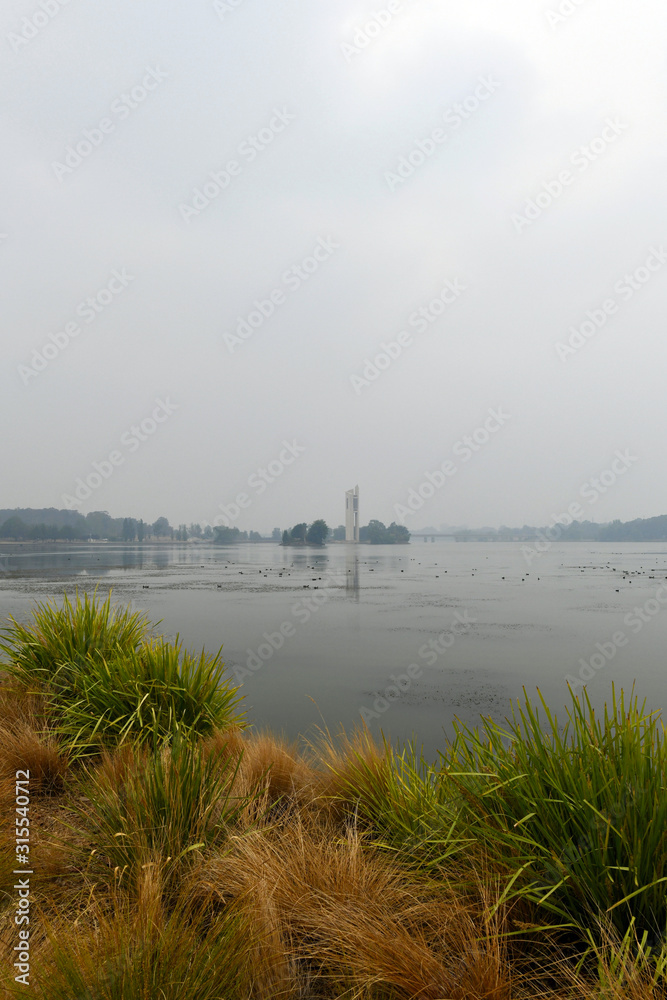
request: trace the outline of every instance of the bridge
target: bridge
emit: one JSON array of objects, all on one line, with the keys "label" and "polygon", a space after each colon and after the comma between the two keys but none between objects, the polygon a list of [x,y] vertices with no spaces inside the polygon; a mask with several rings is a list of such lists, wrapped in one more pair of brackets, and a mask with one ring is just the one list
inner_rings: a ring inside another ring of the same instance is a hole
[{"label": "bridge", "polygon": [[451,533],[447,534],[442,533],[422,532],[411,532],[410,534],[411,538],[423,538],[425,542],[429,541],[434,542],[436,538],[441,539],[447,539],[456,540],[456,535]]}]

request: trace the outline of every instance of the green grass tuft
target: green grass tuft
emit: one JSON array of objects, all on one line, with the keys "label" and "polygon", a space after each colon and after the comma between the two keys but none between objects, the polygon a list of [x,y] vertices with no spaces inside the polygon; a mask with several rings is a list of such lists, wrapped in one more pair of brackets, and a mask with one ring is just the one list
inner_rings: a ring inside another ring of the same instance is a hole
[{"label": "green grass tuft", "polygon": [[85,594],[83,600],[78,595],[73,606],[65,596],[62,608],[39,603],[30,625],[21,625],[11,618],[0,647],[8,658],[8,671],[24,685],[32,685],[44,694],[50,724],[72,758],[98,752],[103,746],[119,744],[128,739],[136,743],[177,735],[208,735],[216,729],[242,725],[243,713],[239,712],[237,691],[224,676],[224,666],[220,661],[221,650],[213,656],[203,651],[198,655],[184,651],[177,638],[175,644],[151,637],[146,615],[111,606],[111,593],[102,604]]},{"label": "green grass tuft", "polygon": [[146,866],[155,866],[166,880],[171,878],[180,861],[193,852],[222,845],[235,821],[250,801],[250,796],[236,796],[234,788],[238,765],[225,756],[205,751],[203,745],[176,737],[170,746],[156,747],[151,751],[128,748],[130,756],[119,763],[107,757],[107,765],[90,774],[83,787],[83,803],[78,809],[80,829],[87,841],[95,844],[96,854],[109,871],[116,870],[116,877],[132,883]]},{"label": "green grass tuft", "polygon": [[56,730],[61,738],[82,753],[88,748],[93,750],[102,742],[119,744],[129,738],[135,743],[179,734],[186,735],[207,735],[218,729],[241,725],[243,716],[237,709],[240,699],[224,676],[219,652],[212,656],[203,651],[199,656],[182,650],[180,643],[172,644],[161,640],[143,644],[138,650],[108,660],[89,658],[73,670],[68,666],[57,673],[52,682],[61,716]]},{"label": "green grass tuft", "polygon": [[100,603],[95,592],[92,597],[85,593],[82,600],[77,591],[74,605],[64,594],[62,608],[48,602],[38,602],[30,625],[24,625],[9,617],[10,625],[0,630],[0,649],[8,657],[9,669],[23,680],[29,678],[40,684],[48,684],[57,670],[65,664],[79,665],[88,659],[98,660],[134,652],[150,633],[150,624],[145,614],[111,607],[111,591],[106,600]]},{"label": "green grass tuft", "polygon": [[546,722],[526,696],[525,705],[514,708],[505,728],[485,719],[481,731],[457,725],[455,742],[443,757],[441,779],[458,811],[457,829],[485,844],[486,850],[513,873],[513,892],[552,912],[559,919],[581,928],[611,924],[622,939],[631,923],[638,937],[655,945],[664,941],[667,924],[667,798],[665,791],[667,755],[663,726],[656,714],[647,714],[631,694],[628,703],[613,690],[611,708],[598,717],[584,689],[581,701],[572,694],[572,706],[562,729],[540,696]]}]

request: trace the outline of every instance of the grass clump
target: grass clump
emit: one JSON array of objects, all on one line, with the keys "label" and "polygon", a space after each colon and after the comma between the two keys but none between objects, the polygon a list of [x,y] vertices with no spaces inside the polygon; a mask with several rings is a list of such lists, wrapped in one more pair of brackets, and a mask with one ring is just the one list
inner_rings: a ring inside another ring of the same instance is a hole
[{"label": "grass clump", "polygon": [[247,805],[248,796],[236,796],[234,787],[238,764],[206,751],[202,745],[177,736],[171,744],[151,750],[134,748],[107,755],[100,766],[87,777],[82,786],[83,799],[78,811],[82,829],[99,857],[122,878],[126,874],[131,881],[146,865],[172,869],[190,852],[204,850],[224,842],[227,832]]},{"label": "grass clump", "polygon": [[37,602],[31,624],[23,625],[10,616],[10,624],[1,630],[0,650],[6,654],[11,669],[24,679],[30,678],[41,684],[48,684],[62,665],[80,666],[88,660],[99,660],[136,651],[150,633],[150,625],[145,614],[128,609],[112,608],[110,592],[105,602],[99,602],[96,591],[92,596],[84,593],[83,600],[77,592],[74,605],[64,594],[62,608],[48,602]]},{"label": "grass clump", "polygon": [[247,993],[243,988],[248,978],[244,929],[238,917],[223,916],[213,924],[203,915],[177,909],[168,914],[158,905],[150,904],[140,909],[121,899],[116,899],[110,913],[100,906],[93,911],[94,923],[68,926],[61,921],[49,927],[47,939],[34,954],[29,988],[11,981],[6,982],[4,997],[24,996],[28,991],[41,1000],[217,1000],[245,1000]]},{"label": "grass clump", "polygon": [[51,684],[56,690],[55,704],[60,712],[59,733],[82,750],[88,742],[93,750],[102,740],[119,744],[129,737],[136,742],[188,733],[204,735],[229,725],[239,725],[243,716],[235,710],[240,700],[224,676],[219,654],[211,655],[203,651],[198,656],[183,650],[181,644],[158,640],[144,643],[138,650],[106,659],[88,658],[77,666],[64,665],[56,674]]},{"label": "grass clump", "polygon": [[45,717],[73,757],[98,752],[105,745],[119,744],[129,738],[134,742],[167,738],[177,734],[210,734],[216,729],[243,722],[236,691],[225,676],[220,654],[195,654],[184,651],[177,637],[175,644],[151,636],[146,615],[111,606],[111,593],[104,602],[78,594],[73,605],[65,595],[62,607],[39,603],[30,624],[25,626],[10,618],[11,625],[4,629],[0,648],[8,658],[7,670],[16,681],[41,693],[46,708]]},{"label": "grass clump", "polygon": [[514,708],[504,727],[486,718],[480,731],[457,725],[454,743],[443,757],[440,779],[457,812],[456,829],[484,843],[487,851],[512,874],[515,893],[590,934],[593,927],[609,924],[623,938],[631,924],[640,940],[662,947],[667,926],[667,798],[666,792],[667,752],[663,726],[656,714],[648,714],[631,694],[628,703],[613,690],[611,709],[598,716],[585,690],[580,699],[574,696],[563,728],[540,696],[545,721],[526,696],[525,705]]}]

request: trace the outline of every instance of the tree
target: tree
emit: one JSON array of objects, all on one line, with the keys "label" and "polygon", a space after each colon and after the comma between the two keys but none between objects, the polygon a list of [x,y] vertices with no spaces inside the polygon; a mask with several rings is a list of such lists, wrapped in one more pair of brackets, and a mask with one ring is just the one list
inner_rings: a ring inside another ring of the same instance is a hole
[{"label": "tree", "polygon": [[121,536],[123,541],[131,542],[135,540],[136,534],[136,521],[132,518],[124,518],[123,521],[122,534]]},{"label": "tree", "polygon": [[87,529],[92,537],[105,538],[114,537],[114,520],[107,511],[96,511],[88,513],[85,517]]},{"label": "tree", "polygon": [[369,523],[368,528],[368,541],[372,544],[383,544],[387,542],[387,530],[385,524],[373,518]]},{"label": "tree", "polygon": [[298,541],[305,541],[307,532],[307,524],[304,522],[296,525],[292,528],[291,535],[291,539]]},{"label": "tree", "polygon": [[166,517],[159,517],[152,526],[152,534],[158,537],[163,537],[167,535],[170,535],[172,530]]},{"label": "tree", "polygon": [[12,538],[16,540],[21,540],[25,539],[28,531],[27,527],[21,518],[14,516],[6,520],[0,529],[0,537],[5,538]]},{"label": "tree", "polygon": [[194,538],[200,538],[202,535],[202,529],[200,523],[191,523],[189,527],[189,535]]},{"label": "tree", "polygon": [[376,520],[371,520],[368,524],[360,529],[360,541],[375,544],[403,544],[409,542],[410,538],[410,533],[406,527],[399,525],[393,522],[388,529],[382,522]]},{"label": "tree", "polygon": [[410,533],[406,526],[397,524],[396,522],[392,522],[387,530],[387,539],[390,543],[405,544],[410,542]]},{"label": "tree", "polygon": [[271,537],[273,541],[279,542],[281,538],[281,533],[280,529],[276,527],[276,528],[273,529]]},{"label": "tree", "polygon": [[237,527],[216,526],[214,530],[215,532],[215,544],[233,544],[243,540],[247,539],[247,532],[241,533]]},{"label": "tree", "polygon": [[249,541],[254,542],[262,542],[262,537],[260,533],[255,531],[250,531],[249,536]]},{"label": "tree", "polygon": [[186,524],[180,524],[178,529],[176,533],[176,540],[182,542],[187,541],[188,537],[188,530]]},{"label": "tree", "polygon": [[143,519],[140,519],[137,526],[137,538],[140,544],[143,542],[145,533],[145,525]]},{"label": "tree", "polygon": [[320,545],[324,544],[329,533],[329,529],[326,523],[323,519],[318,519],[313,522],[308,529],[306,536],[306,540],[309,544]]},{"label": "tree", "polygon": [[344,541],[346,537],[346,531],[345,526],[340,525],[333,530],[333,537],[332,535],[334,541]]},{"label": "tree", "polygon": [[286,528],[283,532],[282,537],[282,544],[289,544],[290,539],[290,535],[287,529]]}]

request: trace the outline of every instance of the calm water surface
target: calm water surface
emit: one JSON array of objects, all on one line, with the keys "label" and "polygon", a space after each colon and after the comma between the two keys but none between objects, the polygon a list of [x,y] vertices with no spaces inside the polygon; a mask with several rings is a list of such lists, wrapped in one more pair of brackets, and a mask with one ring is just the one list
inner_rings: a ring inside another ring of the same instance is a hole
[{"label": "calm water surface", "polygon": [[[519,545],[414,541],[408,546],[332,546],[322,549],[294,549],[266,543],[229,547],[191,545],[147,547],[95,544],[41,547],[0,544],[0,621],[11,615],[27,621],[34,602],[100,586],[100,591],[162,620],[159,631],[173,637],[178,633],[189,648],[222,649],[227,669],[240,680],[250,722],[295,737],[325,724],[333,731],[366,718],[373,729],[396,741],[416,736],[430,757],[444,744],[454,717],[476,724],[481,713],[502,720],[524,688],[533,696],[538,686],[553,709],[561,710],[567,699],[566,675],[579,675],[581,659],[590,660],[599,644],[614,654],[588,683],[589,694],[599,706],[610,697],[612,681],[628,690],[636,679],[638,692],[650,708],[661,709],[665,701],[667,613],[654,597],[667,578],[667,544],[556,544],[528,567]],[[624,618],[647,603],[646,623]],[[609,640],[623,630],[628,644],[616,649]],[[438,652],[428,645],[441,640]]]}]

